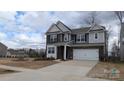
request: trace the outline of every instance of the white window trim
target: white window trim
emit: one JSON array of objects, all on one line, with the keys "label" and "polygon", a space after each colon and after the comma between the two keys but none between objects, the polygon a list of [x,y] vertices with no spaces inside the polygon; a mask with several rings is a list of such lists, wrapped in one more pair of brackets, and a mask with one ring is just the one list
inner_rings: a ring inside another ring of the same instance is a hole
[{"label": "white window trim", "polygon": [[51,39],[54,43],[55,39],[57,39],[57,35],[51,35],[50,37],[50,41]]},{"label": "white window trim", "polygon": [[68,41],[69,37],[68,39],[68,34],[64,34],[64,41]]},{"label": "white window trim", "polygon": [[54,54],[55,52],[55,47],[48,47],[48,54]]},{"label": "white window trim", "polygon": [[[77,34],[77,37],[76,42],[80,43],[84,43],[85,41],[85,34]],[[84,39],[82,42],[82,35]],[[78,40],[79,38],[79,42]]]}]

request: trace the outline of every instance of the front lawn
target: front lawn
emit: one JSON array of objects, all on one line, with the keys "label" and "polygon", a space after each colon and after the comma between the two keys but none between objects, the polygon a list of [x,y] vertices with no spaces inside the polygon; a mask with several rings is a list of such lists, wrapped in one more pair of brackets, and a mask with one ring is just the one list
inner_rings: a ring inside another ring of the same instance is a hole
[{"label": "front lawn", "polygon": [[60,63],[53,60],[40,60],[36,61],[33,59],[21,60],[10,58],[5,58],[7,59],[2,59],[0,60],[0,64],[10,66],[21,67],[33,69],[36,69],[44,67],[58,63]]},{"label": "front lawn", "polygon": [[87,75],[89,77],[95,78],[99,78],[111,80],[124,80],[124,63],[122,62],[115,62],[117,63],[109,62],[99,62],[98,64],[91,69]]}]

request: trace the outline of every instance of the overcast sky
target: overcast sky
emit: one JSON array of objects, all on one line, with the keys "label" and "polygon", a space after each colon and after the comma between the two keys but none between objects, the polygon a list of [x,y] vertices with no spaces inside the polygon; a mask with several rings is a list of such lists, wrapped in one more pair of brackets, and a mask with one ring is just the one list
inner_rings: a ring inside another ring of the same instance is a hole
[{"label": "overcast sky", "polygon": [[[63,22],[63,23],[71,28],[76,28],[86,26],[88,25],[85,23],[85,19],[89,17],[91,13],[92,12],[23,12],[17,11],[15,12],[0,12],[0,42],[4,43],[6,45],[10,48],[45,48],[45,33],[52,23],[54,23],[59,20]],[[118,34],[120,27],[119,28],[119,23],[116,17],[113,12],[96,12],[97,16],[97,20],[98,19],[100,24],[104,26],[106,26],[106,28],[110,28],[111,27],[112,32],[110,37],[109,44],[109,49],[110,49],[112,42],[118,39]]]}]

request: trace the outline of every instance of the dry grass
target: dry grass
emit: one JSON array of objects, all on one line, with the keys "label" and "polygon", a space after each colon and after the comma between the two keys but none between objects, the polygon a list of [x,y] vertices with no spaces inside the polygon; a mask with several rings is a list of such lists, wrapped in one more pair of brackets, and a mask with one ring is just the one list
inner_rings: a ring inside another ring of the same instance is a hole
[{"label": "dry grass", "polygon": [[7,59],[2,59],[0,60],[0,64],[5,65],[19,67],[29,68],[32,69],[36,69],[44,67],[58,63],[58,62],[50,60],[44,60],[38,61],[34,61],[34,59],[31,59],[31,58],[25,61],[17,61],[16,59],[12,58],[5,58]]},{"label": "dry grass", "polygon": [[[99,62],[95,67],[90,70],[90,71],[87,75],[88,77],[99,78],[113,80],[124,80],[124,63],[119,63],[105,62]],[[110,77],[112,74],[113,73],[111,73],[113,68],[117,68],[115,69],[120,71],[119,74],[114,74],[112,75],[116,75],[114,77]],[[111,71],[109,73],[105,73],[105,68],[107,71]]]}]

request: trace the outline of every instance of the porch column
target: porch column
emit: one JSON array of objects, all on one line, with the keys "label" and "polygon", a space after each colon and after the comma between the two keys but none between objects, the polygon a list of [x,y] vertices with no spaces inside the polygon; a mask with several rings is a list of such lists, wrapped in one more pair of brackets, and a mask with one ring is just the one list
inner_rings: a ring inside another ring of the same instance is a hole
[{"label": "porch column", "polygon": [[66,45],[64,45],[64,60],[66,60]]}]

